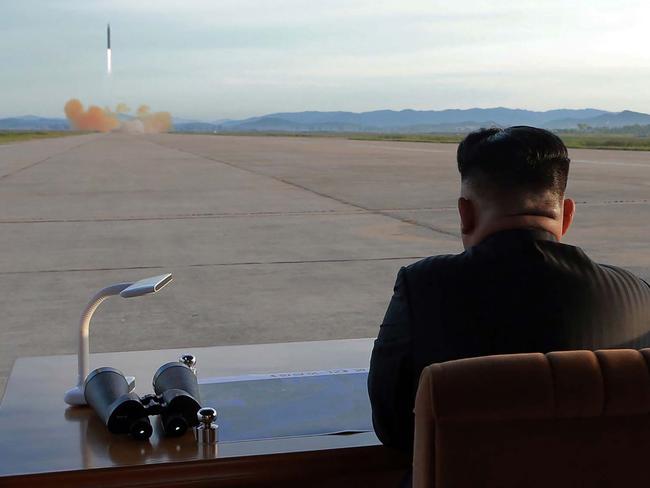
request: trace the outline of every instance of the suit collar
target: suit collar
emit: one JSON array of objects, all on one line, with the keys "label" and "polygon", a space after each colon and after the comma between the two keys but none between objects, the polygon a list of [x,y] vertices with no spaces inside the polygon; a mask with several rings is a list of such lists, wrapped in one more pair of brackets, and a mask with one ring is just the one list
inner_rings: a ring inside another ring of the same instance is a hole
[{"label": "suit collar", "polygon": [[551,233],[542,229],[530,228],[521,228],[517,229],[511,229],[499,231],[488,236],[477,245],[482,245],[486,243],[508,242],[526,240],[541,241],[539,240],[558,242],[557,238]]}]

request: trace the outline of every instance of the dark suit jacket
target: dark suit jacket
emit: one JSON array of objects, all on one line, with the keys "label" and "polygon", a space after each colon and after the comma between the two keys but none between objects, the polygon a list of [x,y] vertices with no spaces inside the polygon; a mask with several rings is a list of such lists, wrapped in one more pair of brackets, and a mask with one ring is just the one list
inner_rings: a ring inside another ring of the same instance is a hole
[{"label": "dark suit jacket", "polygon": [[429,364],[463,358],[499,354],[621,347],[650,347],[650,285],[621,268],[597,264],[590,260],[580,248],[556,242],[552,235],[542,231],[520,229],[496,233],[461,254],[429,257],[399,271],[392,297],[372,353],[368,383],[375,430],[382,443],[410,452],[413,441],[413,406],[420,373]]}]

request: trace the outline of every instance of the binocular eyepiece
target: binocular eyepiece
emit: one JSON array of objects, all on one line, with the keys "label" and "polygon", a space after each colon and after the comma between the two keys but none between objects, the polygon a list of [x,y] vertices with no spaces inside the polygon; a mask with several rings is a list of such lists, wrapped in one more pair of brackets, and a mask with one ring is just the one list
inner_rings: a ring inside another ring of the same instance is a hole
[{"label": "binocular eyepiece", "polygon": [[112,434],[129,434],[136,439],[148,439],[152,434],[153,430],[149,419],[149,415],[159,415],[164,433],[168,436],[182,436],[189,427],[198,425],[197,413],[201,407],[199,390],[196,375],[187,363],[171,362],[163,365],[156,372],[153,379],[154,394],[140,397],[135,393],[129,393],[128,383],[125,377],[119,370],[108,367],[98,368],[90,373],[84,382],[84,392],[87,403],[93,408]]},{"label": "binocular eyepiece", "polygon": [[201,407],[199,403],[200,395],[196,375],[187,365],[179,362],[171,362],[165,364],[158,369],[153,378],[153,386],[156,397],[162,399],[162,408],[160,412],[160,417],[164,432],[171,436],[181,436],[187,431],[188,427],[198,425],[197,412]]}]

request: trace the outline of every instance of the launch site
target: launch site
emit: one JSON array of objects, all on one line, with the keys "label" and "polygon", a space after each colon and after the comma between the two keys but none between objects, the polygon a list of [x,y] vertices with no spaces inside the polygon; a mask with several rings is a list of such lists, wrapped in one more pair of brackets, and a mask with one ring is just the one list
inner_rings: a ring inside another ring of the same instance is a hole
[{"label": "launch site", "polygon": [[220,2],[43,2],[7,4],[0,19],[0,64],[7,67],[0,84],[0,487],[243,487],[556,488],[642,486],[647,480],[645,456],[650,448],[650,121],[648,5],[625,0],[614,6],[603,0],[580,6],[559,1],[487,3],[471,0],[446,5],[418,0],[328,0],[307,6],[301,1],[227,0]]},{"label": "launch site", "polygon": [[[172,134],[137,136],[125,134],[94,134],[0,146],[1,172],[1,294],[4,313],[0,354],[3,381],[16,357],[74,353],[78,316],[91,291],[107,283],[169,272],[176,278],[170,289],[138,302],[107,301],[94,319],[92,348],[98,352],[200,346],[370,337],[377,334],[399,268],[432,254],[459,253],[462,249],[456,205],[458,182],[454,144],[357,141],[335,138],[257,137]],[[647,248],[650,166],[649,153],[635,151],[571,150],[572,166],[568,194],[578,202],[575,222],[565,241],[581,247],[598,262],[615,262],[650,280],[650,259]]]}]

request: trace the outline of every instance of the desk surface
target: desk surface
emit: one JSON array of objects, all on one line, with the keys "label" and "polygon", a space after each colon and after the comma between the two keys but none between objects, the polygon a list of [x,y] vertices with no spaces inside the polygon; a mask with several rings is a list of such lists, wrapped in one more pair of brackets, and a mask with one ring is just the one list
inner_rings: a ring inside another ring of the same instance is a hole
[{"label": "desk surface", "polygon": [[[292,466],[296,463],[290,455],[302,453],[301,461],[319,463],[319,453],[335,453],[340,462],[343,453],[359,468],[359,462],[396,469],[406,466],[404,459],[381,447],[374,433],[275,439],[259,441],[219,443],[217,451],[198,447],[191,432],[180,438],[166,438],[159,436],[156,428],[149,442],[137,442],[127,437],[112,435],[89,408],[67,407],[63,400],[63,392],[74,384],[76,373],[76,355],[22,358],[17,360],[10,375],[0,410],[0,484],[25,481],[27,475],[34,482],[49,479],[45,475],[55,475],[57,482],[68,481],[83,485],[81,474],[92,472],[93,476],[83,478],[97,484],[97,476],[109,469],[133,479],[148,476],[147,467],[161,469],[160,462],[176,470],[167,474],[167,480],[176,475],[180,481],[191,475],[195,485],[202,473],[214,481],[214,467],[218,464],[221,476],[242,476],[241,470],[250,469],[243,460],[255,458],[255,467],[264,466],[264,458],[272,459],[275,467],[285,462]],[[269,344],[91,354],[91,369],[102,366],[114,366],[128,375],[136,375],[136,391],[140,394],[151,392],[151,378],[160,364],[175,360],[182,352],[190,352],[197,356],[198,377],[229,376],[246,374],[367,367],[372,343],[369,339]]]}]

